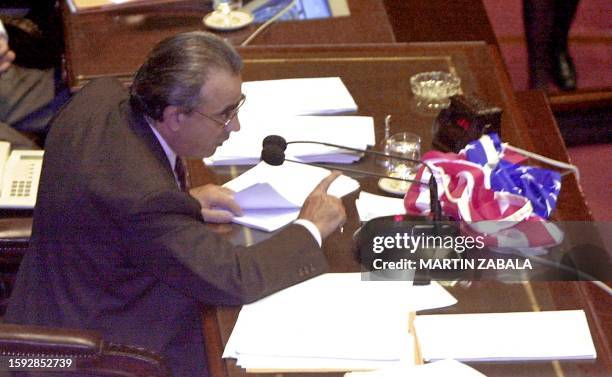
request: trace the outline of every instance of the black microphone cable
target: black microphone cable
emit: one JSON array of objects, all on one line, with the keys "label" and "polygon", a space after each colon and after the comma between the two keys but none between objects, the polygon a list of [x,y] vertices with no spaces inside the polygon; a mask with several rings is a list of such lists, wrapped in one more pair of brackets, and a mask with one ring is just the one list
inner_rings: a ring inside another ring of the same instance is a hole
[{"label": "black microphone cable", "polygon": [[[370,154],[377,156],[395,158],[422,164],[427,168],[430,173],[430,177],[429,182],[396,177],[367,172],[367,174],[381,178],[390,179],[407,182],[416,183],[429,186],[431,209],[434,221],[442,221],[442,210],[438,195],[438,189],[433,169],[424,161],[388,153],[370,150],[366,150],[325,142],[299,140],[287,142],[282,136],[276,135],[270,135],[265,137],[262,144],[264,150],[267,147],[278,147],[284,158],[284,152],[289,144],[315,144],[327,146],[361,153]],[[354,173],[365,173],[362,171],[346,168],[336,168],[339,170]],[[312,162],[311,165],[322,167],[326,167]],[[288,160],[292,162],[303,163],[303,162]],[[263,149],[262,151],[262,160],[266,161],[263,157]]]}]

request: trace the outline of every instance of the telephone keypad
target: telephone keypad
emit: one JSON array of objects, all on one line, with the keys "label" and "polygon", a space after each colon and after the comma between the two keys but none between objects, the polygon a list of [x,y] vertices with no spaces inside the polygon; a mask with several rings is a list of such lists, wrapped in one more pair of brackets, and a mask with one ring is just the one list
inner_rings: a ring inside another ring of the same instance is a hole
[{"label": "telephone keypad", "polygon": [[13,181],[11,186],[10,195],[10,196],[17,197],[25,197],[29,195],[30,195],[31,184],[31,180],[25,181],[22,180],[18,181]]}]

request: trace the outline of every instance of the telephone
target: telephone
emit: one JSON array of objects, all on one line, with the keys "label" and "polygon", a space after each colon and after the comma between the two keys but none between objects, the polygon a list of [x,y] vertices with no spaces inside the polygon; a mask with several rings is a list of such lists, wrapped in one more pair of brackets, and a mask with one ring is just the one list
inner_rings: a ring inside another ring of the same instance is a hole
[{"label": "telephone", "polygon": [[43,158],[44,151],[40,150],[17,150],[10,152],[10,144],[0,140],[0,175],[1,179],[0,194],[0,208],[7,209],[32,209],[35,205]]}]

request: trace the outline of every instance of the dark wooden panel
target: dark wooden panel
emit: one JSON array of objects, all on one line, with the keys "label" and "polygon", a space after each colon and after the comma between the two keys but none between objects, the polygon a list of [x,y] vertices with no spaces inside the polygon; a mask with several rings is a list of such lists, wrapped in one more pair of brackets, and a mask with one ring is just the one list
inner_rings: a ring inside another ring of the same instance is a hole
[{"label": "dark wooden panel", "polygon": [[[202,17],[211,10],[201,2],[193,0],[168,4],[162,8],[158,5],[148,7],[124,9],[112,12],[97,12],[81,14],[71,13],[64,2],[63,7],[64,35],[66,47],[66,65],[70,88],[77,89],[92,78],[109,75],[129,78],[143,62],[147,54],[155,44],[165,38],[181,32],[206,29],[202,23]],[[350,16],[315,20],[278,22],[272,25],[250,43],[254,45],[309,44],[344,44],[393,42],[393,33],[381,0],[349,0]],[[252,25],[247,28],[233,32],[223,32],[218,34],[238,46],[257,26]]]},{"label": "dark wooden panel", "polygon": [[384,0],[385,5],[397,42],[404,42],[464,41],[483,41],[487,43],[497,45],[497,41],[483,4],[481,0]]}]

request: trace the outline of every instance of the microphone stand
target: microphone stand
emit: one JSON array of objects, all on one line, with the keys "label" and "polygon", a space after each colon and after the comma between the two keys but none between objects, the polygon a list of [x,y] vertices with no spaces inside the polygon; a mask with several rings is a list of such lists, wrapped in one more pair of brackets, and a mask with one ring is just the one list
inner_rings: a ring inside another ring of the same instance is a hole
[{"label": "microphone stand", "polygon": [[[338,167],[334,166],[333,169],[357,174],[362,174],[367,173],[367,175],[381,178],[397,180],[405,182],[418,183],[416,184],[428,185],[428,183],[423,181],[410,179],[406,178],[397,177],[393,177],[381,174],[370,172],[365,172],[360,170],[342,167]],[[331,167],[330,166],[318,163],[293,160],[285,158],[285,161],[319,167],[327,169]]]},{"label": "microphone stand", "polygon": [[[324,142],[304,141],[290,141],[285,143],[288,145],[291,144],[316,144],[338,148],[352,151],[362,153],[370,154],[381,157],[390,157],[423,164],[430,172],[433,176],[433,171],[429,165],[424,161],[410,158],[394,154],[389,154],[389,153],[371,150],[364,150],[356,148],[344,146],[336,144]],[[387,178],[391,178],[386,176],[385,176]]]},{"label": "microphone stand", "polygon": [[[377,156],[394,158],[423,164],[427,168],[431,175],[429,183],[421,181],[404,178],[394,177],[373,173],[367,173],[381,178],[398,180],[400,181],[416,183],[429,186],[430,194],[431,211],[433,216],[434,223],[442,220],[441,207],[438,197],[437,183],[435,179],[433,169],[424,161],[388,153],[371,150],[363,150],[331,143],[299,140],[286,142],[286,145],[293,144],[316,144],[353,151],[356,152],[370,154]],[[344,169],[337,169],[340,170],[356,173],[360,173],[360,170]],[[310,164],[322,167],[326,167],[313,163]]]}]

